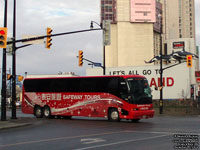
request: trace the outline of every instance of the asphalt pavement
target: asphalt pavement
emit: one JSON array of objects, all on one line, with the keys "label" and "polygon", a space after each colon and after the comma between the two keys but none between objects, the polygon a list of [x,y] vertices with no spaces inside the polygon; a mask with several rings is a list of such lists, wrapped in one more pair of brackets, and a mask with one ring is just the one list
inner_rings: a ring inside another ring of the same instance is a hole
[{"label": "asphalt pavement", "polygon": [[18,120],[11,120],[11,122],[18,123],[33,123],[33,125],[22,127],[3,130],[0,130],[0,150],[36,150],[42,150],[46,149],[51,150],[87,150],[91,149],[100,150],[104,149],[107,150],[158,150],[188,149],[187,148],[199,150],[200,138],[200,132],[199,123],[200,117],[199,115],[191,116],[179,116],[157,115],[153,118],[149,119],[142,119],[139,123],[134,123],[128,120],[123,120],[119,122],[110,122],[102,118],[94,118],[72,117],[72,119],[36,119],[33,115],[27,116],[23,114],[19,111],[17,114]]}]

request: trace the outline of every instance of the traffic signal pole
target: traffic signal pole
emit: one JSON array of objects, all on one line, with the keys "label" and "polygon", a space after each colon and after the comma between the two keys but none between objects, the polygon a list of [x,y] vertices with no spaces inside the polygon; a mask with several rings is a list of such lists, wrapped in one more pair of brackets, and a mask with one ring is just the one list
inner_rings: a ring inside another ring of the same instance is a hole
[{"label": "traffic signal pole", "polygon": [[11,119],[17,119],[16,114],[16,45],[15,41],[16,37],[16,0],[14,0],[13,15],[13,37],[12,50],[13,48],[12,55],[12,112]]},{"label": "traffic signal pole", "polygon": [[[3,48],[3,52],[2,67],[2,87],[1,96],[2,94],[1,103],[1,121],[6,121],[6,48]],[[4,16],[4,27],[7,27],[7,0],[5,0]]]},{"label": "traffic signal pole", "polygon": [[163,35],[162,29],[163,31],[162,24],[162,20],[163,16],[162,18],[162,12],[159,17],[160,19],[160,93],[159,108],[159,113],[162,114],[163,114],[163,61],[162,63],[163,59],[162,56],[163,58],[162,51],[162,33]]}]

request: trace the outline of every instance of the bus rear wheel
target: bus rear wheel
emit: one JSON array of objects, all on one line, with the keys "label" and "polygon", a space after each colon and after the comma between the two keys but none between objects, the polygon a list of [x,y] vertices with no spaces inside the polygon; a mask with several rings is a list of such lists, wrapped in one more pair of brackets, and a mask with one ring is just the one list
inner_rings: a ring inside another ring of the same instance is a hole
[{"label": "bus rear wheel", "polygon": [[44,112],[44,117],[47,118],[51,118],[51,111],[49,107],[50,106],[45,106],[43,110]]},{"label": "bus rear wheel", "polygon": [[41,107],[40,106],[36,106],[34,110],[34,114],[36,117],[37,118],[42,118],[43,116],[43,111]]},{"label": "bus rear wheel", "polygon": [[119,114],[118,110],[114,108],[113,108],[109,110],[108,119],[110,121],[111,121],[115,122],[120,121]]}]

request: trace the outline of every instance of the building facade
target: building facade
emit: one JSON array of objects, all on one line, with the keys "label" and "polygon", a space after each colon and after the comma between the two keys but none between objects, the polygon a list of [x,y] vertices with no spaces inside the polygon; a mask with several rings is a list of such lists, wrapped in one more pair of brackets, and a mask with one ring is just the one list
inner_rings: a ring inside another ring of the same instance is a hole
[{"label": "building facade", "polygon": [[[106,47],[105,60],[107,68],[108,67],[129,66],[146,65],[144,61],[151,59],[154,55],[154,45],[156,45],[154,42],[154,24],[157,20],[156,15],[156,0],[146,0],[141,2],[141,0],[101,0],[101,21],[106,20],[111,20],[112,24],[111,25],[111,45]],[[160,28],[158,24],[157,29],[159,33]]]},{"label": "building facade", "polygon": [[[159,70],[160,66],[159,63],[146,64],[144,61],[148,61],[154,57],[159,55],[162,47],[162,54],[167,55],[183,50],[196,54],[195,31],[195,21],[194,0],[101,0],[101,21],[106,20],[111,20],[111,45],[105,47],[106,75],[140,74],[147,77],[152,88],[154,99],[159,99],[159,91],[154,91],[154,87],[159,85],[160,78]],[[199,67],[199,59],[193,60],[193,67],[188,69],[186,63],[181,63],[174,67],[165,70],[163,74],[164,78],[164,99],[191,98],[192,96],[191,91],[194,91],[193,96],[200,91],[200,86],[195,77],[195,71],[197,71]],[[102,75],[102,69],[96,68],[96,69],[87,69],[87,75]],[[175,60],[170,62],[164,62],[163,66],[164,68],[174,64]],[[180,43],[184,46],[175,47],[176,43]]]},{"label": "building facade", "polygon": [[[111,20],[111,45],[106,47],[105,61],[107,67],[128,66],[149,65],[144,63],[144,60],[148,60],[154,57],[159,55],[161,47],[163,55],[169,54],[167,46],[167,41],[171,39],[186,38],[195,38],[195,21],[194,0],[131,0],[101,0],[101,21],[106,20]],[[161,36],[162,38],[162,47],[161,46]]]},{"label": "building facade", "polygon": [[193,0],[160,0],[160,1],[163,5],[163,27],[164,39],[166,40],[170,39],[185,38],[195,38],[195,4],[194,6],[195,1]]}]

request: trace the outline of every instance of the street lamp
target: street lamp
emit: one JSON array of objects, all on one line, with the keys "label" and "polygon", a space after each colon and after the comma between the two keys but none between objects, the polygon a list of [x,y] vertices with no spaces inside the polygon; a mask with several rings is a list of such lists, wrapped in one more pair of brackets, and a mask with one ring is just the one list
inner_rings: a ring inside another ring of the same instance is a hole
[{"label": "street lamp", "polygon": [[163,57],[162,59],[163,55],[162,54],[162,32],[163,34],[162,29],[162,13],[158,15],[160,23],[160,95],[159,106],[160,114],[163,114],[163,78],[162,80],[163,76],[163,69],[162,64],[163,66],[162,61]]},{"label": "street lamp", "polygon": [[[103,75],[105,75],[105,67],[106,69],[105,64],[105,46],[103,43]],[[93,29],[94,28],[93,23],[94,23],[100,27],[103,31],[103,35],[104,34],[104,30],[101,22],[101,24],[100,24],[94,21],[91,21],[90,29]]]},{"label": "street lamp", "polygon": [[100,24],[94,21],[91,21],[90,29],[93,29],[94,28],[93,23],[94,23],[100,27],[102,30],[102,23]]}]

